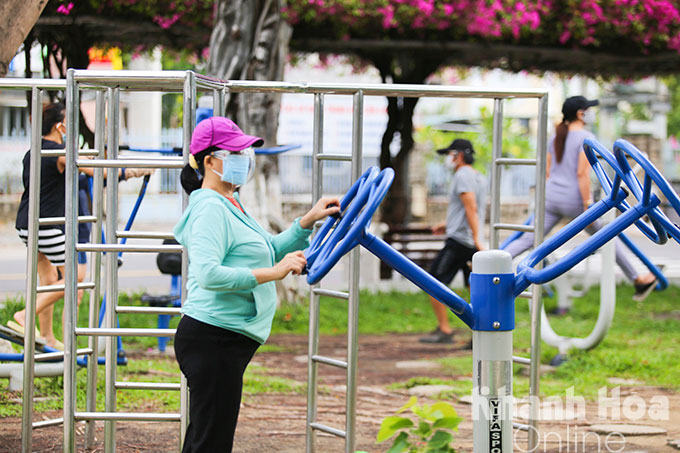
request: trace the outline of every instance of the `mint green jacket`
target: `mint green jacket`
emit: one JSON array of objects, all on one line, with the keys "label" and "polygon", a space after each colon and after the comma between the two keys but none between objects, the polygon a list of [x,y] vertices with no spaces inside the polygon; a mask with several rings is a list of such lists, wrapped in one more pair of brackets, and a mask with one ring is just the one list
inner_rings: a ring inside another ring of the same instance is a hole
[{"label": "mint green jacket", "polygon": [[[288,253],[306,248],[311,230],[302,229],[297,218],[289,229],[275,236],[264,230],[253,218],[242,212],[226,198],[211,189],[199,189],[191,193],[188,206],[173,232],[178,242],[188,249],[189,270],[186,290],[187,294],[182,313],[199,321],[243,334],[262,344],[269,336],[277,302],[275,282],[258,284],[251,270],[271,267]],[[240,203],[237,193],[234,198]]]}]

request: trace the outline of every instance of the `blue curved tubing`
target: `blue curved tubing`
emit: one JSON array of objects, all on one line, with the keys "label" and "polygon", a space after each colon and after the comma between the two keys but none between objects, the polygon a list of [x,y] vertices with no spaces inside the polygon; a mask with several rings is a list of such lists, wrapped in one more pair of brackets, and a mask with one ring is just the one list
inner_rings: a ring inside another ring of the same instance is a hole
[{"label": "blue curved tubing", "polygon": [[[556,234],[531,252],[518,266],[514,292],[517,297],[531,284],[545,283],[563,274],[634,223],[654,242],[663,243],[667,241],[667,230],[661,225],[667,217],[657,209],[660,201],[651,191],[651,181],[654,180],[676,210],[680,211],[680,200],[654,166],[634,147],[627,148],[628,143],[620,140],[615,144],[616,158],[597,141],[588,139],[584,143],[584,151],[608,197],[593,205]],[[619,209],[623,214],[574,249],[559,261],[538,271],[534,266],[609,210],[614,208]],[[623,152],[627,152],[646,170],[645,185],[642,190],[639,182],[630,169]],[[616,174],[613,184],[609,179],[595,155],[596,151],[615,170]],[[631,208],[625,201],[627,194],[621,187],[621,181],[625,181],[640,202]],[[654,231],[639,220],[647,214],[653,219]],[[680,228],[676,240],[680,241]]]},{"label": "blue curved tubing", "polygon": [[[619,139],[614,144],[614,151],[616,159],[622,170],[624,182],[631,187],[635,196],[643,206],[647,205],[654,196],[650,189],[653,181],[667,199],[676,212],[680,215],[680,199],[668,182],[653,164],[633,145],[625,140]],[[658,208],[651,211],[649,215],[652,220],[660,223],[668,234],[680,243],[680,228],[668,219],[668,217]],[[633,172],[626,158],[626,155],[630,156],[642,167],[645,172],[644,187],[639,181]]]},{"label": "blue curved tubing", "polygon": [[469,327],[473,327],[474,320],[472,307],[462,298],[445,285],[433,277],[428,273],[409,259],[397,251],[383,240],[368,232],[364,232],[359,238],[359,243],[375,255],[428,294],[447,306]]},{"label": "blue curved tubing", "polygon": [[[599,181],[606,195],[611,196],[612,191],[617,191],[624,180],[638,200],[641,200],[641,189],[636,185],[629,182],[625,177],[626,172],[625,167],[620,165],[617,158],[603,145],[594,139],[585,139],[583,146],[584,152]],[[654,242],[661,245],[667,242],[668,236],[662,224],[655,219],[656,216],[650,216],[653,229],[640,219],[635,222],[635,224],[641,232]],[[595,154],[597,154],[604,159],[615,172],[615,178],[613,184],[601,165]],[[632,208],[625,200],[616,207],[622,212]],[[664,216],[657,207],[653,212],[658,212],[658,215]]]},{"label": "blue curved tubing", "polygon": [[[356,182],[348,194],[357,193],[352,198],[352,202],[341,215],[340,223],[320,247],[317,255],[314,249],[308,255],[308,275],[307,280],[309,284],[315,284],[335,265],[344,254],[348,252],[358,244],[358,238],[367,228],[374,213],[382,201],[392,183],[394,176],[394,171],[389,167],[378,173],[377,167],[372,167],[364,173],[365,179],[363,177]],[[326,224],[332,224],[338,219],[328,219]],[[324,241],[321,236],[318,241]]]},{"label": "blue curved tubing", "polygon": [[[378,206],[388,191],[394,176],[393,170],[388,168],[378,173],[377,168],[372,167],[357,180],[340,202],[342,215],[337,215],[326,220],[305,253],[308,259],[309,274],[306,281],[311,284],[317,283],[342,256],[358,244],[362,245],[376,256],[430,295],[447,306],[467,325],[472,329],[474,322],[472,307],[462,298],[381,239],[368,232],[366,228]],[[326,235],[340,217],[340,223],[326,240]]]},{"label": "blue curved tubing", "polygon": [[611,209],[617,207],[628,195],[620,188],[616,197],[602,200],[596,203],[571,222],[565,227],[536,248],[523,260],[519,263],[515,280],[514,295],[518,296],[531,284],[538,284],[550,281],[566,272],[584,259],[596,250],[621,233],[627,228],[659,205],[660,201],[656,196],[652,195],[649,202],[646,206],[639,204],[627,210],[612,222],[593,235],[590,239],[575,248],[559,261],[540,270],[532,268],[538,263]]},{"label": "blue curved tubing", "polygon": [[[658,282],[655,288],[656,291],[663,291],[668,287],[669,283],[667,279],[663,273],[644,253],[626,234],[622,232],[618,236],[622,243],[628,247],[648,269],[657,278]],[[523,232],[515,232],[504,241],[499,248],[503,251],[511,243],[523,235]],[[533,215],[532,213],[524,224],[525,225],[530,225],[533,220]],[[544,291],[551,291],[550,286],[544,286]],[[552,295],[547,296],[552,298]]]},{"label": "blue curved tubing", "polygon": [[315,235],[309,247],[304,252],[307,262],[308,269],[311,269],[317,259],[320,255],[324,244],[327,242],[326,237],[338,220],[340,220],[339,224],[331,235],[328,240],[335,242],[339,241],[346,233],[360,208],[358,199],[354,207],[349,211],[345,212],[347,208],[355,198],[360,198],[356,195],[362,191],[364,184],[369,183],[377,177],[379,170],[375,167],[369,167],[362,175],[350,188],[340,201],[340,212],[327,218]]}]

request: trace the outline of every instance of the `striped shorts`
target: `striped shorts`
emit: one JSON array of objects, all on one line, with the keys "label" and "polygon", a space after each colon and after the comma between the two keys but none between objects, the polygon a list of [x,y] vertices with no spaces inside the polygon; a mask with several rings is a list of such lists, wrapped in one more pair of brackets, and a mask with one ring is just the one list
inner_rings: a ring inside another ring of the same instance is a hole
[{"label": "striped shorts", "polygon": [[[38,248],[39,252],[43,253],[54,266],[64,266],[65,262],[65,235],[63,231],[57,228],[52,228],[48,229],[39,229]],[[27,245],[28,241],[28,230],[24,229],[17,229],[19,236],[23,242]]]}]

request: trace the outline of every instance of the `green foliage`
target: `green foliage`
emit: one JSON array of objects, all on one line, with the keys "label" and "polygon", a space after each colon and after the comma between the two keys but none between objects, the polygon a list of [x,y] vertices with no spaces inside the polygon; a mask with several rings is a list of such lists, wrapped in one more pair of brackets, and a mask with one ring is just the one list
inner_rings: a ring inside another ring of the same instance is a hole
[{"label": "green foliage", "polygon": [[676,76],[669,76],[664,79],[668,89],[670,99],[671,109],[668,113],[667,119],[668,121],[668,135],[671,136],[680,137],[680,77]]},{"label": "green foliage", "polygon": [[377,437],[377,443],[384,442],[397,434],[388,453],[395,453],[406,452],[413,453],[456,453],[450,444],[453,440],[452,431],[457,431],[457,426],[462,420],[457,414],[453,406],[445,402],[437,402],[431,405],[425,404],[417,404],[417,399],[414,395],[403,407],[398,410],[397,414],[410,410],[418,419],[417,425],[409,418],[400,415],[386,417],[382,422]]},{"label": "green foliage", "polygon": [[[362,291],[360,295],[361,301],[361,308],[359,312],[359,334],[414,333],[423,332],[431,330],[435,323],[429,299],[426,293],[377,292]],[[276,313],[272,329],[272,334],[285,333],[292,333],[307,334],[309,326],[309,307],[307,303],[297,304],[289,304],[283,301]],[[347,332],[347,307],[343,304],[338,304],[336,299],[321,297],[320,332],[324,334],[342,334]],[[457,328],[463,328],[464,324],[451,313],[450,319],[453,326]],[[457,293],[467,299],[467,291],[463,289],[456,289]]]},{"label": "green foliage", "polygon": [[[251,396],[266,393],[277,393],[282,394],[286,393],[305,394],[307,389],[306,383],[301,383],[291,379],[269,375],[269,370],[264,367],[251,364],[247,369],[244,377],[243,394]],[[263,352],[258,349],[258,353]]]},{"label": "green foliage", "polygon": [[[473,166],[482,173],[486,173],[491,161],[493,141],[493,113],[488,107],[481,107],[479,111],[480,119],[480,132],[447,132],[436,129],[430,126],[418,130],[414,137],[417,142],[429,144],[432,150],[444,148],[457,138],[463,138],[472,142],[475,152],[475,162]],[[524,158],[534,154],[535,152],[534,146],[528,137],[527,130],[521,127],[516,119],[504,117],[503,124],[503,136],[502,145],[503,157]]]}]

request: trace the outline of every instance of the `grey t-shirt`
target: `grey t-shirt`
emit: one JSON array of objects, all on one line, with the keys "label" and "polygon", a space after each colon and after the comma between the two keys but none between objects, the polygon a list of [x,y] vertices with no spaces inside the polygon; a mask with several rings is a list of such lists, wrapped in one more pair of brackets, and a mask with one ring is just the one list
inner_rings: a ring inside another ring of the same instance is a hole
[{"label": "grey t-shirt", "polygon": [[546,183],[546,202],[572,206],[573,205],[581,207],[583,203],[578,183],[577,174],[579,156],[582,152],[583,142],[586,138],[595,138],[592,133],[584,129],[581,130],[569,131],[566,138],[562,160],[558,163],[555,155],[554,142],[554,138],[550,141],[549,151],[551,158],[550,176]]},{"label": "grey t-shirt", "polygon": [[486,179],[469,165],[465,165],[457,170],[454,174],[451,184],[450,197],[447,211],[446,226],[446,236],[470,247],[474,248],[475,246],[471,230],[465,214],[465,209],[460,197],[461,194],[468,192],[474,193],[478,209],[479,229],[480,241],[482,237],[483,226],[485,222],[486,204],[486,196],[487,186]]}]

